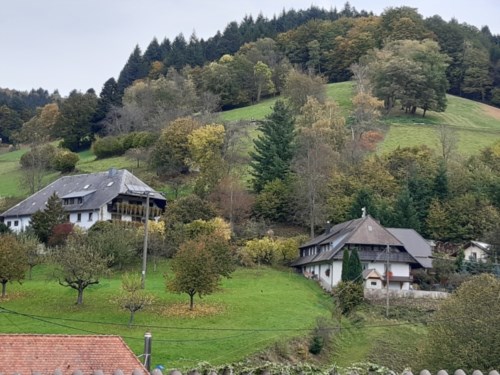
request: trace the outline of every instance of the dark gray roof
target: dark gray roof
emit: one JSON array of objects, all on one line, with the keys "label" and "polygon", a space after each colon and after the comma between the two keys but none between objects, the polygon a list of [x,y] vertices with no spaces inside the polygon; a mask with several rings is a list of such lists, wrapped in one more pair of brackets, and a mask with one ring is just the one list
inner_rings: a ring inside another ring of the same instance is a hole
[{"label": "dark gray roof", "polygon": [[[388,255],[383,251],[377,251],[359,250],[360,261],[386,261],[388,257],[390,262],[396,262],[420,264],[422,267],[429,268],[433,267],[430,258],[430,247],[426,241],[415,231],[411,229],[400,229],[390,230],[385,228],[369,215],[365,217],[349,221],[333,226],[330,230],[299,247],[302,249],[312,247],[318,247],[322,250],[319,254],[298,258],[292,264],[292,266],[299,266],[312,263],[317,263],[329,261],[333,259],[342,259],[343,255],[341,251],[345,245],[374,245],[383,246],[388,245],[395,249]],[[325,246],[329,248],[324,252]]]},{"label": "dark gray roof", "polygon": [[150,198],[160,201],[166,201],[166,199],[127,170],[123,169],[97,173],[66,176],[60,178],[38,192],[1,214],[0,217],[21,216],[29,216],[40,210],[44,210],[47,200],[54,192],[61,198],[73,198],[82,197],[84,201],[80,204],[74,204],[70,206],[65,206],[66,211],[78,211],[98,209],[120,194],[144,196],[144,191],[151,191]]},{"label": "dark gray roof", "polygon": [[388,228],[386,229],[396,237],[403,243],[405,248],[420,265],[425,268],[432,268],[432,257],[431,247],[429,244],[419,233],[412,229],[398,228]]}]

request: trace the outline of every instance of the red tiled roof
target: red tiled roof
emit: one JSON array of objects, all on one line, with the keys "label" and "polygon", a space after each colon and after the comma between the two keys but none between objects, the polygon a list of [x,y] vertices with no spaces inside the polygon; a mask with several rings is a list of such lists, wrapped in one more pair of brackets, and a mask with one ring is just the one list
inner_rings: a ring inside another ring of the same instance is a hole
[{"label": "red tiled roof", "polygon": [[99,370],[103,371],[104,375],[112,374],[116,369],[120,369],[125,373],[132,373],[136,368],[147,374],[142,364],[120,336],[76,335],[42,335],[20,334],[0,334],[0,373],[16,373],[22,375],[31,375],[34,371],[43,374],[52,374],[55,369],[60,369],[63,375],[72,374],[74,370],[79,370],[86,374],[90,374],[94,371]]}]

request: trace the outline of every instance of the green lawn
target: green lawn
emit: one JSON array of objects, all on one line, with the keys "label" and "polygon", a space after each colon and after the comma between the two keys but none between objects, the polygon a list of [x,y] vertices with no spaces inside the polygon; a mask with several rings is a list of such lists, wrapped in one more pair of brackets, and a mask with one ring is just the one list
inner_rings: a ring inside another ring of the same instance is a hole
[{"label": "green lawn", "polygon": [[[278,341],[308,334],[318,316],[330,316],[330,299],[314,282],[294,273],[263,268],[257,269],[238,269],[230,279],[224,281],[221,289],[218,293],[196,300],[199,309],[214,308],[219,311],[201,317],[177,316],[168,312],[168,307],[180,302],[187,309],[188,295],[177,295],[166,292],[162,274],[170,272],[165,264],[161,264],[157,272],[148,272],[146,286],[157,298],[155,306],[148,311],[137,313],[135,327],[127,328],[128,313],[119,309],[113,301],[119,289],[119,275],[101,281],[99,285],[89,288],[84,294],[84,306],[75,306],[76,293],[71,289],[60,286],[50,278],[50,269],[46,267],[35,268],[33,280],[18,284],[8,284],[8,294],[12,297],[0,302],[1,307],[27,315],[0,313],[0,333],[114,334],[122,336],[136,354],[142,354],[144,332],[151,331],[153,336],[153,365],[161,364],[168,368],[179,367],[187,369],[202,361],[218,364],[238,361]],[[35,318],[29,315],[35,315],[44,318]]]},{"label": "green lawn", "polygon": [[[271,112],[272,107],[277,98],[273,98],[264,100],[254,105],[222,112],[221,112],[220,116],[222,120],[227,121],[252,120],[258,120],[262,119]],[[344,115],[347,115],[352,106],[351,100],[353,87],[353,82],[340,82],[342,83],[331,84],[327,85],[326,91],[327,95],[338,103]]]},{"label": "green lawn", "polygon": [[[399,146],[404,147],[425,144],[434,149],[439,148],[438,134],[436,129],[438,124],[444,124],[455,130],[458,136],[458,151],[465,155],[477,154],[483,148],[490,145],[500,138],[500,110],[480,103],[454,96],[448,95],[448,107],[444,113],[430,112],[425,117],[421,117],[421,112],[414,116],[402,113],[394,109],[392,114],[384,118],[384,122],[390,126],[385,139],[379,146],[378,153],[388,152]],[[493,115],[498,111],[497,116]]]}]

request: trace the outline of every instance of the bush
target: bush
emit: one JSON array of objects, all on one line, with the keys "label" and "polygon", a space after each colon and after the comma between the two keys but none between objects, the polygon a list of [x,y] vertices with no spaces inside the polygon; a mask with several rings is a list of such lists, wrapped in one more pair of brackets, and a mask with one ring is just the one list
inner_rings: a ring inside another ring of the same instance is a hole
[{"label": "bush", "polygon": [[124,151],[134,148],[146,148],[152,146],[158,138],[158,136],[150,132],[143,131],[141,132],[133,132],[126,135],[122,137],[122,146]]},{"label": "bush", "polygon": [[92,150],[98,159],[106,158],[114,156],[119,156],[124,154],[125,150],[123,147],[122,141],[119,137],[111,136],[96,139],[92,145]]},{"label": "bush", "polygon": [[291,261],[298,257],[298,247],[303,240],[302,236],[291,238],[277,238],[266,237],[259,239],[255,239],[247,241],[243,249],[241,249],[239,253],[241,264],[245,266],[253,266],[257,264],[271,265],[271,266],[279,264],[286,265]]},{"label": "bush", "polygon": [[57,171],[64,173],[68,173],[74,171],[76,165],[79,160],[79,155],[66,149],[59,149],[55,155],[52,162],[52,167]]},{"label": "bush", "polygon": [[334,299],[343,315],[348,315],[358,306],[363,302],[364,298],[364,292],[362,284],[350,281],[340,281],[337,285],[333,291]]},{"label": "bush", "polygon": [[315,336],[317,335],[313,336],[312,340],[309,346],[309,352],[312,354],[316,355],[320,354],[324,344],[323,338],[320,336]]}]

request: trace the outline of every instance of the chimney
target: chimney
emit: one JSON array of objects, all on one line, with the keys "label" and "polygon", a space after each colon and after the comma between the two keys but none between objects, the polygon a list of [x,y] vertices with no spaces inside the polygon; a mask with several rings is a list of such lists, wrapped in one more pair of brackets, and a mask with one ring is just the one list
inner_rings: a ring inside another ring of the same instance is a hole
[{"label": "chimney", "polygon": [[152,336],[150,332],[146,332],[144,336],[144,365],[148,372],[150,372],[151,362],[151,352]]},{"label": "chimney", "polygon": [[325,234],[328,234],[330,231],[332,227],[331,223],[329,222],[331,221],[327,221],[325,227]]},{"label": "chimney", "polygon": [[362,209],[362,218],[366,217],[367,212],[366,211],[366,207],[362,207],[361,211]]}]

